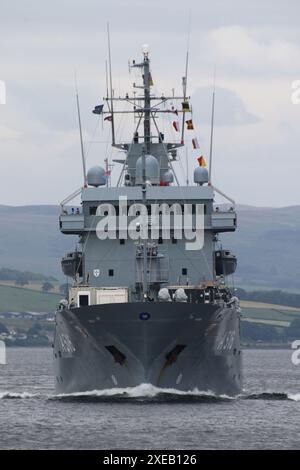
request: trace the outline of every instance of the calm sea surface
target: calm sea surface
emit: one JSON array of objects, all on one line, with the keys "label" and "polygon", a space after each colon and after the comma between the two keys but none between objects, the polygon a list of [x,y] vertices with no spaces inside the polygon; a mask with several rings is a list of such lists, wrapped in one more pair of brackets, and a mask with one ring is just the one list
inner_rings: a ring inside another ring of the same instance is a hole
[{"label": "calm sea surface", "polygon": [[37,449],[232,449],[270,448],[275,449],[300,449],[300,367],[292,364],[290,350],[244,350],[244,392],[240,397],[232,399],[225,397],[219,398],[198,392],[193,394],[165,393],[146,384],[133,389],[111,390],[82,395],[55,396],[53,389],[54,383],[52,372],[52,349],[10,348],[7,352],[7,366],[0,365],[0,449]]}]

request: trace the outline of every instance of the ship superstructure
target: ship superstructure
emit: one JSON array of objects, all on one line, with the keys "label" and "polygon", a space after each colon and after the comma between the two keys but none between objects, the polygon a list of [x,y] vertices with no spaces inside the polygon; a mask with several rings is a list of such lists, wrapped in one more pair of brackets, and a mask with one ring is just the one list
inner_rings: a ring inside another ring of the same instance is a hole
[{"label": "ship superstructure", "polygon": [[[191,107],[186,92],[186,76],[183,80],[183,96],[154,96],[151,91],[152,87],[149,53],[145,48],[142,61],[130,65],[141,71],[142,83],[133,87],[141,93],[115,98],[112,92],[105,100],[107,106],[97,105],[94,112],[110,122],[112,129],[112,145],[121,151],[124,158],[115,160],[123,167],[116,187],[107,185],[108,170],[99,166],[91,168],[85,177],[85,186],[71,196],[81,195],[82,208],[73,211],[68,207],[71,197],[62,202],[59,224],[62,233],[79,235],[78,249],[62,258],[62,267],[65,274],[74,280],[67,299],[61,302],[56,315],[56,331],[54,345],[54,358],[56,374],[56,388],[58,392],[73,392],[116,387],[125,387],[148,383],[158,386],[186,390],[209,390],[215,393],[237,394],[241,388],[241,354],[239,330],[240,316],[238,302],[226,284],[226,277],[234,272],[237,258],[218,244],[218,234],[236,230],[236,215],[233,203],[226,209],[214,207],[214,189],[210,181],[204,158],[200,157],[194,171],[194,185],[181,186],[174,171],[174,164],[178,158],[178,149],[185,145],[183,128],[178,141],[167,142],[158,125],[159,116],[166,114],[179,116],[183,125],[192,126],[189,114]],[[117,143],[115,136],[115,117],[118,113],[133,114],[135,125],[131,142]],[[133,106],[131,111],[118,111],[115,106],[122,100]],[[180,101],[180,110],[173,105]]]}]

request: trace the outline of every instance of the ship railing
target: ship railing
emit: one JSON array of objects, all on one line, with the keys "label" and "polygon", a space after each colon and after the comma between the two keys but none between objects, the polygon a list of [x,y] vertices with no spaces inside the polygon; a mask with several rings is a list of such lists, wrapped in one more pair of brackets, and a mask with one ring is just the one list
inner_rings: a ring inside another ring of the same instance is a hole
[{"label": "ship railing", "polygon": [[65,214],[66,209],[65,206],[74,199],[78,196],[81,195],[83,189],[82,187],[78,189],[66,198],[60,203],[61,214]]},{"label": "ship railing", "polygon": [[187,303],[200,303],[209,304],[224,303],[229,300],[230,296],[226,288],[221,289],[217,287],[214,283],[209,283],[206,285],[186,285],[182,284],[167,286],[172,299],[175,293],[179,289],[183,289],[187,297]]},{"label": "ship railing", "polygon": [[214,204],[213,209],[214,212],[217,213],[222,212],[220,213],[227,212],[235,212],[235,206],[232,204]]}]

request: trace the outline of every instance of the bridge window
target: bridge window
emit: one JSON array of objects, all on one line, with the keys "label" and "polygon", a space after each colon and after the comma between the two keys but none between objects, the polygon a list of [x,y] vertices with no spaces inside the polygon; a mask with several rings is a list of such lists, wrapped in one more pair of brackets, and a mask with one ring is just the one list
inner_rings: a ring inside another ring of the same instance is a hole
[{"label": "bridge window", "polygon": [[114,270],[113,269],[109,269],[108,271],[108,275],[111,277],[114,276]]},{"label": "bridge window", "polygon": [[120,239],[120,245],[125,245],[125,239]]},{"label": "bridge window", "polygon": [[[96,215],[97,210],[97,206],[90,206],[89,209],[89,214],[92,215]],[[119,206],[114,206],[116,216],[119,216]],[[107,216],[108,215],[108,211],[104,211],[104,216]]]},{"label": "bridge window", "polygon": [[182,275],[187,275],[187,268],[182,268]]}]

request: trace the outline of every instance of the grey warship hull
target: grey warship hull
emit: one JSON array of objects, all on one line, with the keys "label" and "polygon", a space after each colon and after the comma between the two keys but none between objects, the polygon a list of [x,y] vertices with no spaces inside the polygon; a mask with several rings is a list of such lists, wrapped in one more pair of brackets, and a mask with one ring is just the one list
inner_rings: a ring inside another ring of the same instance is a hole
[{"label": "grey warship hull", "polygon": [[[133,83],[133,91],[123,97],[114,95],[110,68],[110,94],[104,100],[104,104],[96,105],[92,113],[104,116],[103,121],[111,122],[112,149],[122,153],[124,158],[113,158],[112,162],[122,164],[116,186],[112,185],[110,174],[114,165],[105,153],[105,168],[99,165],[91,167],[87,173],[81,126],[79,103],[77,94],[77,106],[83,166],[83,186],[62,201],[58,227],[64,235],[78,235],[76,249],[62,258],[62,268],[65,275],[74,279],[67,298],[60,301],[56,316],[56,332],[54,344],[54,357],[57,393],[67,393],[133,387],[146,383],[162,388],[236,395],[242,390],[239,301],[227,285],[227,277],[235,272],[237,259],[230,251],[222,247],[218,234],[236,231],[237,221],[234,201],[213,185],[211,180],[212,162],[213,108],[211,134],[209,172],[204,156],[199,156],[198,138],[193,134],[185,140],[185,130],[194,131],[192,112],[187,93],[187,76],[183,77],[183,95],[155,95],[152,89],[153,85],[148,48],[144,46],[142,62],[133,60],[130,67],[141,72],[142,84]],[[195,166],[192,185],[189,180],[187,151],[186,146],[186,185],[181,185],[173,164],[178,161],[182,165],[182,147],[191,144]],[[116,140],[115,117],[125,114],[134,118],[131,138],[120,142]],[[170,129],[160,130],[157,119],[170,117]],[[81,195],[81,207],[71,208],[67,205]],[[215,193],[227,202],[221,207],[216,205]],[[118,110],[117,103],[127,106]]]},{"label": "grey warship hull", "polygon": [[239,310],[234,306],[185,303],[137,302],[136,303],[95,305],[58,311],[56,318],[56,331],[54,343],[54,358],[57,393],[68,393],[117,388],[134,387],[145,382],[161,388],[173,388],[185,391],[208,391],[218,394],[236,395],[241,391],[242,381],[241,369],[242,365],[239,330],[240,326]]}]

